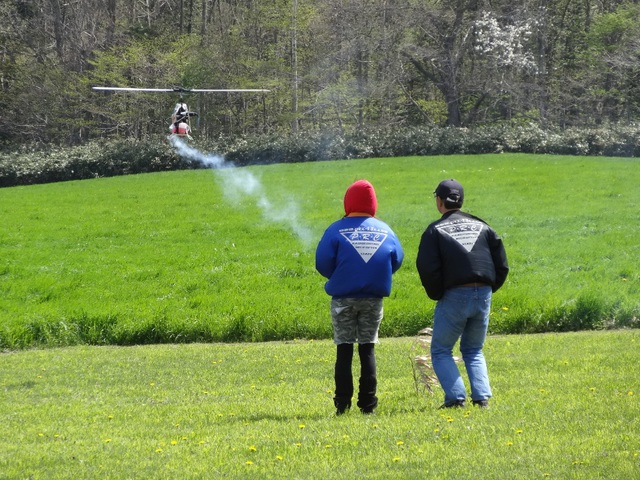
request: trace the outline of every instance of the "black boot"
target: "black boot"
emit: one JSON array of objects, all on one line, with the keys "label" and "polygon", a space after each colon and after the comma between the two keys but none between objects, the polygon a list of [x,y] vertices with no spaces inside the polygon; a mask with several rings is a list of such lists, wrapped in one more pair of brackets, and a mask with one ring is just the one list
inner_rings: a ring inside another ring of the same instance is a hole
[{"label": "black boot", "polygon": [[377,382],[376,365],[374,348],[375,344],[370,343],[359,345],[358,349],[361,366],[361,372],[359,382],[358,405],[363,414],[371,414],[377,406],[378,400],[376,395],[377,387]]},{"label": "black boot", "polygon": [[335,388],[334,403],[337,415],[341,415],[351,407],[351,401],[354,389],[353,385],[352,370],[353,344],[345,344],[337,344],[337,351],[335,367]]}]

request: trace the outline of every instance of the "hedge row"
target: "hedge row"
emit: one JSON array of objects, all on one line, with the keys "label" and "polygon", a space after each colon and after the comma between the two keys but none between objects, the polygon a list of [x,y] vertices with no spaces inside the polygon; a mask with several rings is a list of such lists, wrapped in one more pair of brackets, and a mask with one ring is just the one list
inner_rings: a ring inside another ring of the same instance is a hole
[{"label": "hedge row", "polygon": [[274,163],[381,157],[498,153],[507,152],[597,156],[640,157],[640,125],[598,129],[544,130],[537,126],[506,126],[500,125],[473,129],[447,128],[413,128],[386,130],[371,130],[350,135],[342,135],[322,133],[301,135],[293,137],[265,136],[248,139],[226,145],[226,159],[240,165],[255,163]]},{"label": "hedge row", "polygon": [[[247,138],[219,138],[213,141],[195,142],[194,146],[204,152],[224,154],[226,160],[238,165],[299,162],[379,157],[498,153],[505,152],[597,156],[640,157],[640,124],[607,128],[551,130],[534,125],[524,126],[502,125],[471,129],[437,128],[413,128],[363,131],[355,134],[307,133],[294,136],[278,135],[266,135]],[[197,161],[180,157],[168,141],[161,139],[155,141],[117,140],[88,143],[82,146],[69,148],[29,149],[25,147],[11,153],[0,153],[0,187],[12,186],[171,170],[203,168]]]},{"label": "hedge row", "polygon": [[132,140],[122,140],[99,143],[91,143],[81,146],[66,148],[35,149],[30,151],[24,147],[16,152],[0,154],[0,187],[34,184],[151,172],[194,168],[199,166],[194,161],[178,157],[168,143],[166,145],[161,142],[140,142]]}]

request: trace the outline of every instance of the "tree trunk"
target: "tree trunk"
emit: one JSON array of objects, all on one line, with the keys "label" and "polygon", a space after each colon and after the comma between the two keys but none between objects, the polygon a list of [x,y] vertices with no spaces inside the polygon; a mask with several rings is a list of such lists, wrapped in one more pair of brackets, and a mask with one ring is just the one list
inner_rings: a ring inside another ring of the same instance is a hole
[{"label": "tree trunk", "polygon": [[207,13],[207,9],[208,1],[206,0],[202,0],[201,9],[201,23],[200,34],[204,41],[207,31],[207,20],[208,22]]},{"label": "tree trunk", "polygon": [[63,11],[60,4],[60,0],[49,0],[52,8],[52,12],[54,31],[55,47],[57,55],[60,61],[64,64],[64,24]]},{"label": "tree trunk", "polygon": [[298,113],[298,81],[297,36],[297,0],[293,0],[292,28],[291,37],[291,58],[292,80],[292,116],[291,129],[294,134],[298,133],[299,124]]},{"label": "tree trunk", "polygon": [[116,26],[117,16],[117,0],[107,0],[106,8],[107,8],[108,19],[108,23],[106,35],[106,44],[111,45],[114,39]]},{"label": "tree trunk", "polygon": [[181,36],[184,32],[183,27],[184,29],[184,0],[180,0],[179,3],[179,33]]}]

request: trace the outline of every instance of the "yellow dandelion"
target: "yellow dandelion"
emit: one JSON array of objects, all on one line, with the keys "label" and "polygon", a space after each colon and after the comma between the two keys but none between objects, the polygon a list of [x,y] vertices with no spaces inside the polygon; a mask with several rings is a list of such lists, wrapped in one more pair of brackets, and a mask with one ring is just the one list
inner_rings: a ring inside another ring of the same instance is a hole
[{"label": "yellow dandelion", "polygon": [[257,448],[256,447],[252,445],[252,446],[249,447],[249,450],[253,452],[257,451]]},{"label": "yellow dandelion", "polygon": [[109,443],[112,441],[110,440],[112,439],[108,438],[104,440],[105,443]]},{"label": "yellow dandelion", "polygon": [[451,417],[448,417],[447,420],[448,423],[451,423],[455,420]]},{"label": "yellow dandelion", "polygon": [[301,447],[301,443],[296,443],[295,446],[297,447]]},{"label": "yellow dandelion", "polygon": [[392,461],[394,462],[398,462],[400,461],[400,457],[394,457]]},{"label": "yellow dandelion", "polygon": [[158,448],[154,451],[156,451],[156,453],[161,453],[163,451],[162,448]]},{"label": "yellow dandelion", "polygon": [[402,440],[398,441],[395,443],[399,446],[404,445],[404,441],[400,441]]},{"label": "yellow dandelion", "polygon": [[306,428],[305,427],[305,425],[303,424],[299,424],[299,428],[302,429]]},{"label": "yellow dandelion", "polygon": [[110,421],[111,420],[114,418],[113,415],[108,415],[107,419]]},{"label": "yellow dandelion", "polygon": [[45,435],[42,433],[38,433],[39,438],[40,437],[43,437]]},{"label": "yellow dandelion", "polygon": [[277,460],[281,461],[283,460],[283,456],[279,455],[277,455],[276,458]]},{"label": "yellow dandelion", "polygon": [[253,462],[250,460],[248,460],[244,463],[247,465],[253,465]]},{"label": "yellow dandelion", "polygon": [[629,391],[628,394],[629,396],[633,396],[634,394],[634,392],[633,391]]},{"label": "yellow dandelion", "polygon": [[200,440],[199,443],[201,445],[205,444],[206,442],[204,440]]},{"label": "yellow dandelion", "polygon": [[521,429],[517,429],[516,432],[516,434],[522,434],[523,432],[523,430]]},{"label": "yellow dandelion", "polygon": [[333,447],[332,446],[331,444],[327,444],[326,446],[325,444],[325,448],[329,449]]},{"label": "yellow dandelion", "polygon": [[177,445],[178,443],[178,441],[176,440],[172,440],[171,443],[171,445]]},{"label": "yellow dandelion", "polygon": [[503,306],[502,309],[504,311],[508,311],[509,309],[509,307],[505,306]]},{"label": "yellow dandelion", "polygon": [[513,442],[511,441],[507,441],[506,444],[508,446],[513,446]]},{"label": "yellow dandelion", "polygon": [[434,433],[436,433],[440,432],[440,429],[439,428],[435,428],[434,431]]}]

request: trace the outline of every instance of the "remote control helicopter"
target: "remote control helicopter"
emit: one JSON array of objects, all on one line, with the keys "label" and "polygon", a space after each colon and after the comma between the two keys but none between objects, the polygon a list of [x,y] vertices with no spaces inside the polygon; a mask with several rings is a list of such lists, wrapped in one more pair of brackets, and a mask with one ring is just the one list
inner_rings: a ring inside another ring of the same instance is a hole
[{"label": "remote control helicopter", "polygon": [[180,94],[179,100],[176,104],[172,113],[169,128],[171,136],[192,139],[191,134],[191,118],[199,115],[197,113],[190,110],[184,99],[184,94],[195,93],[221,93],[242,92],[247,93],[270,92],[266,89],[192,89],[180,87],[162,88],[143,88],[95,86],[91,89],[98,91],[113,91],[140,92],[163,93],[176,93]]}]

